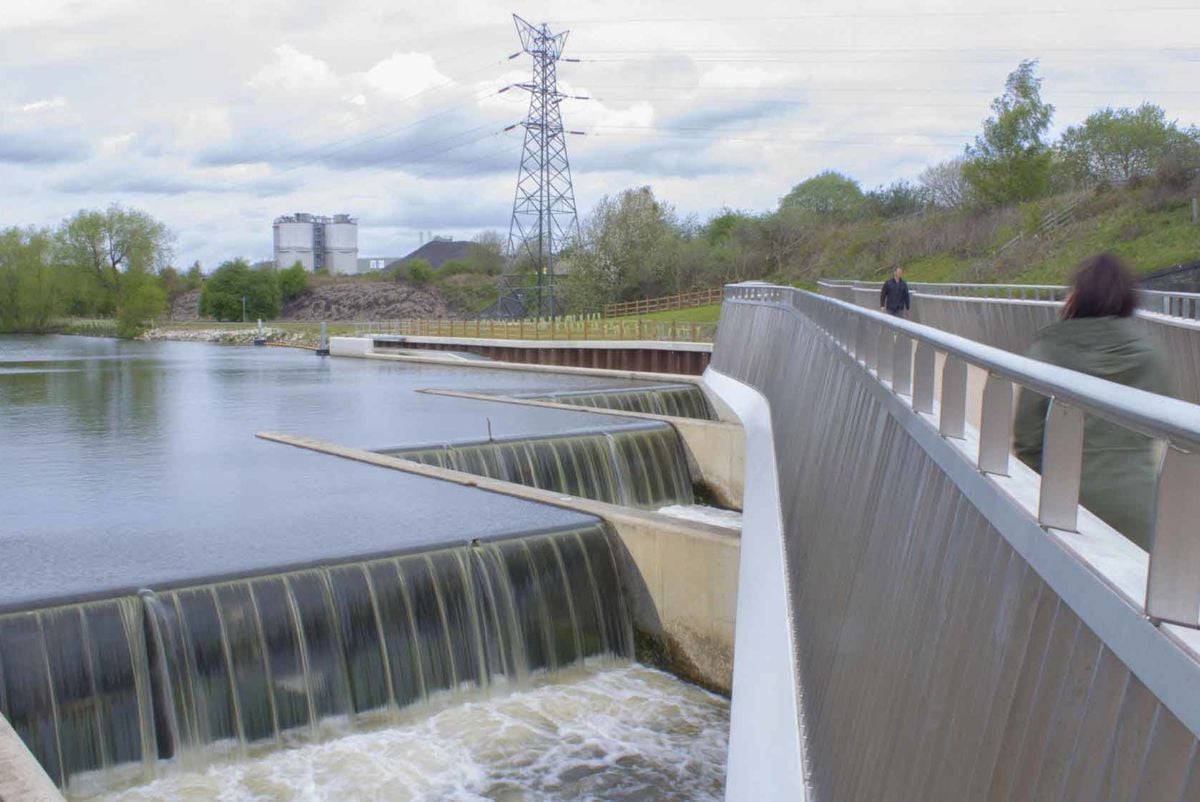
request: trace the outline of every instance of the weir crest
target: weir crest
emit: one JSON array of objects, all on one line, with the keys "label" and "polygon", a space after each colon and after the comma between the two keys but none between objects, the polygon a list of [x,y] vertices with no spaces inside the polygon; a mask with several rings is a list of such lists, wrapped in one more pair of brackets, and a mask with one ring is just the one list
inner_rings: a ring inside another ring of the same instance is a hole
[{"label": "weir crest", "polygon": [[167,590],[0,616],[0,709],[55,782],[69,790],[90,790],[150,779],[173,761],[203,762],[207,755],[321,737],[321,722],[371,717],[386,722],[390,713],[476,689],[519,685],[535,674],[603,658],[632,659],[634,639],[617,544],[604,523],[589,526],[397,556]]}]

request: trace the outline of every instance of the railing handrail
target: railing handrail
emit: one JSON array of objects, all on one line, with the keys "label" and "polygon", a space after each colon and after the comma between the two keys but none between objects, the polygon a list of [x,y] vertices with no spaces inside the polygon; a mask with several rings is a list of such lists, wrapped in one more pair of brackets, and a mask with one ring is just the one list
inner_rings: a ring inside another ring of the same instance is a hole
[{"label": "railing handrail", "polygon": [[[1018,300],[1042,300],[1044,295],[1057,302],[1064,301],[1069,288],[1061,285],[958,283],[908,282],[914,295],[963,298],[973,297],[1004,300],[1009,299]],[[1137,289],[1138,309],[1170,317],[1192,320],[1200,320],[1200,293],[1163,290]],[[860,280],[819,279],[817,283],[819,287],[849,289],[856,292],[870,292],[878,290],[883,282]]]},{"label": "railing handrail", "polygon": [[[900,332],[918,342],[923,342],[1046,396],[1059,397],[1093,414],[1151,437],[1185,442],[1200,449],[1200,405],[1126,386],[1015,354],[937,329],[829,297],[789,287],[772,287],[793,296],[800,293],[870,320],[875,324]],[[736,290],[744,285],[727,285],[726,299],[741,300]]]},{"label": "railing handrail", "polygon": [[[959,287],[975,289],[1008,289],[1069,290],[1067,285],[1034,284],[1002,284],[959,282],[909,282],[910,287],[933,288],[948,288]],[[818,279],[817,285],[840,286],[848,286],[865,289],[877,288],[882,285],[883,281],[840,279]],[[1175,297],[1200,299],[1200,292],[1161,290],[1139,287],[1136,291],[1141,294],[1163,297]]]},{"label": "railing handrail", "polygon": [[1019,355],[831,297],[787,287],[743,284],[726,287],[726,302],[767,304],[795,310],[821,328],[833,341],[898,395],[908,395],[916,412],[934,415],[936,355],[945,354],[940,402],[935,409],[940,434],[949,438],[965,438],[968,365],[988,372],[982,399],[977,466],[981,472],[1007,476],[1012,456],[1013,384],[1050,398],[1044,429],[1038,519],[1043,526],[1072,531],[1076,529],[1081,481],[1085,414],[1094,415],[1117,425],[1167,443],[1157,476],[1156,516],[1151,545],[1145,607],[1150,618],[1200,629],[1200,548],[1195,541],[1196,520],[1200,519],[1200,405],[1137,389]]}]

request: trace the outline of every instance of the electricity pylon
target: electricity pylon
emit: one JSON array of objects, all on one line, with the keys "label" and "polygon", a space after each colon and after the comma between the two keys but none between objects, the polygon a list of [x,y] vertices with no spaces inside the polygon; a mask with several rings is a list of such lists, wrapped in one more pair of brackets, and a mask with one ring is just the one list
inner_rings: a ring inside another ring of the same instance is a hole
[{"label": "electricity pylon", "polygon": [[557,89],[556,65],[561,58],[568,32],[553,34],[545,23],[535,27],[514,13],[514,20],[523,51],[533,56],[533,76],[531,82],[515,85],[530,92],[530,105],[526,120],[520,124],[525,128],[524,144],[514,200],[508,248],[513,261],[528,257],[537,273],[537,316],[556,315],[554,288],[556,253],[579,233],[576,209],[560,105],[566,95]]}]

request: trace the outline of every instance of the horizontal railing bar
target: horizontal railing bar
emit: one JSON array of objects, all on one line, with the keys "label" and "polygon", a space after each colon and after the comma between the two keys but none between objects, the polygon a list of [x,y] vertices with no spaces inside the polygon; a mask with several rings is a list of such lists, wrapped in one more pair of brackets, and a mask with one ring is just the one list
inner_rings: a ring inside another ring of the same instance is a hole
[{"label": "horizontal railing bar", "polygon": [[[1153,438],[1164,438],[1200,449],[1200,406],[1135,388],[1117,384],[1092,376],[1011,353],[927,326],[911,322],[833,298],[788,287],[770,287],[777,303],[791,301],[801,294],[826,306],[905,334],[918,343],[926,343],[943,352],[960,358],[975,366],[1003,376],[1021,386],[1048,397],[1058,397],[1086,412]],[[768,288],[763,285],[735,285],[728,286],[726,298],[732,301],[755,300],[752,296],[742,297],[739,293],[746,290],[762,295]]]}]

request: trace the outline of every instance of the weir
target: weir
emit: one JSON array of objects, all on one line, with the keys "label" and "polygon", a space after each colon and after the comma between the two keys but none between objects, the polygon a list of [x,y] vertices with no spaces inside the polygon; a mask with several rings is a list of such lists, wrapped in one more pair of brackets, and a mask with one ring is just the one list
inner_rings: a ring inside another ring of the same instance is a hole
[{"label": "weir", "polygon": [[[762,508],[750,497],[744,522],[727,798],[796,799],[785,790],[802,782],[813,800],[1191,800],[1200,798],[1200,637],[1196,534],[1200,407],[1035,361],[877,312],[791,288],[751,284],[729,286],[709,383],[729,398],[739,393],[761,399],[746,421],[748,451],[775,457],[771,473],[748,489],[766,484],[779,503],[778,514],[755,516]],[[1166,443],[1157,488],[1157,525],[1149,555],[1078,504],[1084,415],[1094,415]],[[1043,476],[1011,456],[1012,397],[1017,387],[1051,397]],[[749,585],[752,551],[783,561],[781,582]],[[988,377],[978,416],[970,414],[967,369],[978,369]],[[755,660],[782,639],[788,646],[770,670]],[[793,680],[772,695],[755,694],[764,677]],[[742,624],[773,617],[778,628],[756,632]],[[786,761],[772,755],[786,744]]]},{"label": "weir", "polygon": [[387,449],[379,452],[413,461],[575,496],[644,509],[657,509],[667,505],[695,503],[695,495],[685,450],[676,430],[664,423],[650,423],[614,430],[548,437],[502,439],[412,448]]},{"label": "weir", "polygon": [[206,755],[321,737],[321,722],[371,717],[386,722],[390,714],[443,697],[495,686],[519,686],[535,674],[601,658],[632,658],[632,627],[618,547],[605,524],[364,561],[174,589],[144,590],[141,595],[0,615],[0,709],[53,780],[65,789],[85,791],[149,779],[182,759],[203,762]]},{"label": "weir", "polygon": [[514,398],[542,400],[574,405],[630,412],[707,420],[718,420],[718,416],[701,388],[691,384],[675,384],[647,387],[591,391],[566,391],[551,393],[513,395]]}]

